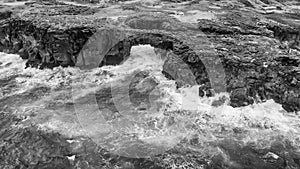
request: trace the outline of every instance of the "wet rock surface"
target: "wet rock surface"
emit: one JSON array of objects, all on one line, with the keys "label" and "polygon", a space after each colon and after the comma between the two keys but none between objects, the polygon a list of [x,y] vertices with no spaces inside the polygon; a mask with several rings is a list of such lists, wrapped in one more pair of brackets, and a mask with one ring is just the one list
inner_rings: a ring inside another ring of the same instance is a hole
[{"label": "wet rock surface", "polygon": [[[114,29],[121,31],[122,36],[102,49],[102,58],[92,64],[98,65],[116,65],[128,57],[132,46],[146,44],[172,51],[188,65],[195,77],[198,84],[204,84],[203,90],[205,91],[211,87],[215,90],[224,90],[232,92],[232,106],[243,106],[262,100],[273,99],[282,104],[289,111],[299,111],[299,73],[297,68],[299,64],[299,26],[296,13],[287,10],[286,14],[276,14],[264,15],[256,11],[243,7],[243,3],[232,4],[231,10],[226,5],[213,10],[217,19],[198,19],[198,23],[183,23],[172,17],[177,11],[173,11],[166,8],[156,9],[160,14],[144,6],[137,5],[134,9],[124,9],[124,7],[129,7],[130,3],[121,5],[123,11],[134,11],[135,14],[126,15],[116,20],[112,20],[109,16],[102,17],[95,14],[106,8],[72,5],[68,5],[61,2],[40,2],[27,3],[22,11],[16,9],[4,10],[1,14],[1,42],[0,49],[7,52],[20,54],[21,57],[28,60],[26,65],[40,68],[60,66],[74,66],[78,61],[78,56],[89,38],[101,31]],[[223,76],[225,70],[226,77],[222,82],[215,82],[217,78],[212,78],[207,69],[217,70],[216,66],[226,69],[212,73]],[[182,15],[188,15],[187,10],[195,8],[185,3]],[[105,40],[110,43],[110,36],[119,36],[111,33]],[[138,14],[141,9],[146,9],[147,13]],[[217,64],[212,63],[215,59],[222,63]],[[280,6],[284,6],[284,2],[280,2]],[[193,6],[198,4],[192,1]],[[86,56],[85,60],[90,59]],[[98,41],[97,45],[101,46]],[[164,15],[171,14],[171,16]]]},{"label": "wet rock surface", "polygon": [[[296,3],[292,5],[285,1],[263,1],[259,2],[247,0],[240,0],[235,2],[223,1],[164,1],[150,4],[138,2],[127,2],[109,1],[103,5],[74,5],[61,2],[48,1],[30,2],[17,7],[5,5],[0,5],[0,52],[19,54],[21,58],[26,59],[26,67],[47,68],[74,66],[93,67],[108,65],[117,65],[125,61],[129,56],[133,46],[149,44],[154,47],[169,52],[162,54],[167,58],[163,67],[163,73],[167,78],[176,80],[178,87],[197,84],[202,85],[199,96],[211,96],[218,92],[226,91],[230,93],[230,104],[234,107],[239,107],[267,101],[271,99],[281,104],[284,109],[292,113],[300,110],[300,29],[299,8],[292,8]],[[6,96],[0,99],[0,139],[0,168],[100,168],[123,168],[150,169],[177,168],[238,169],[247,168],[260,169],[300,168],[300,155],[295,145],[279,135],[271,145],[264,147],[258,147],[235,140],[226,140],[210,143],[221,150],[219,154],[212,157],[204,155],[190,148],[176,147],[162,154],[149,159],[145,158],[135,159],[110,154],[87,138],[69,138],[59,134],[40,131],[37,126],[19,126],[23,118],[2,112],[14,112],[6,104],[15,107],[38,100],[42,97],[49,95],[50,89],[46,87],[41,87],[28,92],[14,94],[11,88],[15,87],[17,77],[8,77],[0,79],[0,96]],[[148,105],[149,101],[145,99],[158,83],[147,74],[143,73],[137,75],[131,84],[130,89],[131,102],[141,110],[145,109],[141,103]],[[110,88],[105,88],[96,93],[96,98],[100,109],[105,108],[117,112],[110,97]],[[211,15],[190,20],[182,17],[193,16],[200,9],[212,11]],[[267,5],[277,7],[275,12],[269,12],[262,8]],[[196,138],[189,141],[188,145],[198,145],[200,141]],[[244,131],[237,128],[231,132],[242,135]],[[227,133],[226,129],[221,128],[220,132]],[[89,49],[93,49],[88,53],[83,53]],[[0,68],[9,66],[0,64]]]},{"label": "wet rock surface", "polygon": [[[97,146],[93,141],[87,138],[76,138],[70,139],[56,133],[48,133],[39,130],[34,126],[18,126],[23,119],[5,113],[1,113],[1,128],[0,132],[1,136],[1,148],[0,157],[1,161],[0,164],[1,168],[43,168],[47,169],[54,168],[66,169],[73,168],[97,168],[101,167],[106,168],[113,168],[117,167],[126,168],[161,168],[148,159],[132,159],[113,155]],[[70,158],[74,155],[74,159]]]}]

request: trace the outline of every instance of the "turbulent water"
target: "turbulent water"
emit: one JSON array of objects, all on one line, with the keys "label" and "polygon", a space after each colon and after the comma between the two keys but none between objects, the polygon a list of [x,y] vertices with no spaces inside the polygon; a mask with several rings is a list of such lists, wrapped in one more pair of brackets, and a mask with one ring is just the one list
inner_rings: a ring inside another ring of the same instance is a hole
[{"label": "turbulent water", "polygon": [[[177,89],[175,81],[169,80],[161,73],[164,59],[161,55],[154,52],[153,48],[146,46],[133,47],[130,58],[120,65],[84,70],[75,67],[47,69],[42,70],[31,68],[25,69],[25,61],[16,55],[0,53],[0,111],[12,113],[24,119],[17,127],[25,127],[35,123],[42,130],[49,132],[58,132],[70,138],[75,138],[79,136],[86,136],[91,138],[98,144],[115,154],[131,157],[146,157],[161,154],[175,147],[191,150],[206,158],[219,157],[229,165],[239,169],[238,159],[244,156],[235,154],[234,150],[242,152],[242,147],[251,145],[258,149],[269,149],[277,142],[287,142],[293,147],[293,151],[300,156],[300,119],[297,113],[287,113],[280,105],[271,100],[239,108],[229,107],[229,93],[220,93],[212,97],[198,97],[198,86],[187,86]],[[280,155],[274,152],[265,152],[264,158],[278,159]]]}]

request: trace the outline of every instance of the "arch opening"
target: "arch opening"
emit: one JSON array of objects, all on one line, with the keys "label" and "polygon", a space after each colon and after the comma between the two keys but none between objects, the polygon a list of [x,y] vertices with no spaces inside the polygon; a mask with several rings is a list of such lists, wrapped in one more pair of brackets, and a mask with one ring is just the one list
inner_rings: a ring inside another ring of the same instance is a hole
[{"label": "arch opening", "polygon": [[205,66],[198,56],[191,48],[180,41],[174,38],[167,36],[159,34],[143,34],[129,37],[119,42],[108,51],[105,55],[99,66],[101,67],[107,65],[119,65],[125,62],[130,56],[133,48],[137,47],[141,45],[146,45],[150,46],[154,48],[156,52],[161,52],[162,55],[165,55],[162,71],[166,78],[176,81],[179,87],[186,85],[202,85],[201,90],[207,90],[211,88],[209,78]]}]

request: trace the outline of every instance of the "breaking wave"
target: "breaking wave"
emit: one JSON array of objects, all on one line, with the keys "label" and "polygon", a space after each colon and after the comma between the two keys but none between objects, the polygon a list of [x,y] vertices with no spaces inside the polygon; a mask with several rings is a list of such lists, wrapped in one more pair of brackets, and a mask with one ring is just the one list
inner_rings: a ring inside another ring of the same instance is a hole
[{"label": "breaking wave", "polygon": [[[161,73],[164,59],[161,55],[155,53],[149,45],[133,47],[131,57],[121,65],[115,66],[106,66],[89,70],[81,70],[75,67],[47,69],[43,70],[31,68],[24,69],[25,62],[16,55],[0,53],[0,78],[1,84],[0,97],[1,111],[10,112],[18,116],[25,117],[18,127],[23,127],[33,123],[37,125],[43,130],[51,132],[58,132],[68,137],[88,136],[92,138],[95,142],[117,154],[133,157],[145,157],[162,153],[178,146],[184,146],[210,157],[223,151],[215,145],[224,139],[236,140],[242,145],[252,144],[259,148],[266,148],[279,139],[287,139],[299,152],[300,140],[300,120],[299,115],[286,112],[281,105],[271,100],[262,103],[258,103],[244,107],[234,108],[229,105],[229,93],[220,93],[212,97],[198,97],[198,86],[187,86],[177,89],[175,81],[168,79]],[[133,86],[134,90],[131,91],[132,81],[136,81]],[[141,99],[132,101],[136,98]]]}]

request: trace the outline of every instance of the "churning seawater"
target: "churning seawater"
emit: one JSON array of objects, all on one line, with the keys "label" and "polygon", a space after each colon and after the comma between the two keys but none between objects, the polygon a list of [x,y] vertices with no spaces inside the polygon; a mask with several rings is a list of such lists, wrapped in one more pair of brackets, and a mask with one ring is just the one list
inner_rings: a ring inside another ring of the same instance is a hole
[{"label": "churning seawater", "polygon": [[[209,157],[222,153],[224,159],[229,158],[217,144],[224,140],[234,140],[241,146],[251,144],[260,149],[268,148],[275,142],[282,139],[288,140],[298,154],[300,149],[300,117],[295,113],[287,113],[280,105],[272,100],[238,108],[234,108],[229,105],[229,93],[220,93],[212,97],[198,97],[198,86],[187,86],[177,89],[175,81],[168,79],[161,73],[164,59],[148,45],[133,47],[130,58],[120,65],[83,70],[75,67],[47,69],[41,70],[33,68],[25,68],[25,62],[17,55],[0,53],[0,111],[12,113],[25,119],[17,127],[23,127],[33,124],[37,125],[40,129],[50,132],[58,132],[68,137],[86,136],[91,138],[97,143],[112,152],[123,156],[136,157],[145,157],[162,153],[178,146],[188,148],[200,153],[205,157]],[[228,162],[231,166],[235,164]],[[278,157],[273,153],[274,158]]]}]

